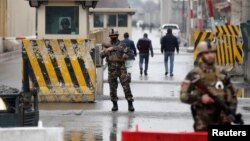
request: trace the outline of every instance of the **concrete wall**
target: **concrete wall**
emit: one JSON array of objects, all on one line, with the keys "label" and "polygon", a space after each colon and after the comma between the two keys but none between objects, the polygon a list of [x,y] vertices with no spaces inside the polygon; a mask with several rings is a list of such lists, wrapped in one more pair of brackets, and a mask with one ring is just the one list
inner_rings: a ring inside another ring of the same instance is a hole
[{"label": "concrete wall", "polygon": [[[35,10],[34,8],[30,8],[29,3],[25,0],[0,0],[0,38],[2,37],[7,37],[26,36],[35,35]],[[14,50],[15,48],[14,49],[15,44],[12,44],[12,41],[7,40],[3,40],[3,41],[0,39],[0,53],[6,50]]]},{"label": "concrete wall", "polygon": [[63,141],[64,139],[64,129],[62,128],[44,128],[34,127],[31,127],[27,128],[0,128],[0,140],[3,141]]},{"label": "concrete wall", "polygon": [[231,2],[231,24],[234,24],[239,25],[242,19],[242,1],[240,0],[233,0],[229,1]]},{"label": "concrete wall", "polygon": [[[188,12],[187,14],[188,2],[187,0],[161,0],[161,5],[160,3],[161,9],[160,13],[161,19],[161,26],[162,24],[171,23],[178,24],[180,28],[181,32],[186,31],[186,23]],[[183,17],[184,15],[184,19]]]},{"label": "concrete wall", "polygon": [[[0,0],[0,37],[1,37],[5,36],[6,32],[6,18],[7,10],[6,12],[7,8],[7,0]],[[1,43],[0,45],[1,47]]]},{"label": "concrete wall", "polygon": [[7,0],[7,32],[6,36],[28,36],[35,35],[35,8],[31,8],[29,5],[28,1],[24,0]]},{"label": "concrete wall", "polygon": [[247,22],[245,21],[250,20],[250,14],[249,16],[250,10],[250,1],[248,0],[242,0],[242,22]]}]

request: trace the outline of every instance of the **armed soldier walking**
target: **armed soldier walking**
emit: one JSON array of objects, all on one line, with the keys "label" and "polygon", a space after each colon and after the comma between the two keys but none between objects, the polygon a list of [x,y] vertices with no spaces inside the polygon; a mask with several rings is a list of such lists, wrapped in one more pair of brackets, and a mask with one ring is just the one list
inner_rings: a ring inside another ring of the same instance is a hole
[{"label": "armed soldier walking", "polygon": [[199,65],[189,72],[184,80],[181,85],[180,100],[183,102],[191,105],[191,109],[194,121],[194,131],[206,131],[209,124],[210,125],[229,125],[233,122],[238,123],[243,123],[240,116],[235,114],[236,109],[237,105],[237,99],[235,91],[230,81],[230,77],[228,76],[227,72],[220,68],[215,65],[216,47],[208,41],[204,41],[199,43],[198,48],[198,56],[201,60]]},{"label": "armed soldier walking", "polygon": [[134,111],[133,102],[133,95],[132,95],[129,83],[129,78],[125,65],[125,61],[128,56],[128,49],[125,44],[124,44],[118,40],[118,36],[119,36],[118,32],[112,29],[109,35],[110,39],[111,39],[110,43],[103,43],[104,48],[105,47],[101,53],[101,57],[104,58],[106,57],[106,60],[108,64],[108,80],[110,88],[110,94],[112,103],[113,101],[113,106],[112,111],[116,111],[118,110],[118,106],[117,102],[118,100],[117,93],[118,83],[117,78],[119,78],[125,94],[125,98],[127,99],[128,103],[128,110],[130,111]]}]

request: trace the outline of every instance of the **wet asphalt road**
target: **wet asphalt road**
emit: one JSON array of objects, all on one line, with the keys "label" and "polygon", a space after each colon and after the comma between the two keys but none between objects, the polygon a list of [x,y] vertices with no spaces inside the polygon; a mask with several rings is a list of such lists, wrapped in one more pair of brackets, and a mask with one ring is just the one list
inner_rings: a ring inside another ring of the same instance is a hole
[{"label": "wet asphalt road", "polygon": [[[185,47],[181,47],[180,54],[176,55],[175,60],[174,77],[164,76],[163,55],[161,55],[159,45],[159,34],[157,31],[153,31],[149,36],[153,43],[155,55],[150,61],[148,73],[148,76],[139,76],[138,55],[135,61],[133,68],[131,88],[135,100],[134,104],[135,112],[133,113],[128,112],[127,102],[125,100],[121,85],[118,86],[119,106],[119,112],[110,112],[112,105],[109,99],[109,87],[107,81],[107,70],[104,71],[104,89],[103,96],[97,97],[97,100],[93,103],[39,103],[40,113],[40,119],[43,123],[45,127],[58,126],[65,128],[65,141],[121,141],[121,132],[124,130],[134,130],[138,124],[139,130],[161,131],[174,132],[193,131],[192,126],[193,123],[189,108],[189,105],[184,104],[179,101],[179,97],[180,83],[184,78],[186,74],[192,67],[193,62],[192,58],[192,54],[187,52]],[[21,58],[19,54],[13,59],[0,62],[0,85],[3,84],[21,89]],[[249,110],[250,100],[247,98],[240,98],[239,101],[238,111],[242,113],[246,123],[250,124],[250,114]],[[133,30],[133,40],[136,41],[144,34],[141,31]]]}]

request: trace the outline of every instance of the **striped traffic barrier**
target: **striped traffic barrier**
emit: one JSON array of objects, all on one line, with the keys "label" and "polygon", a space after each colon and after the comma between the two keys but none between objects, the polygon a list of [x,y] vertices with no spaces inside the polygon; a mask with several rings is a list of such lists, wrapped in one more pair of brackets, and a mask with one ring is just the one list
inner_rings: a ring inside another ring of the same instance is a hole
[{"label": "striped traffic barrier", "polygon": [[196,31],[195,33],[194,31],[194,58],[195,62],[198,62],[197,57],[197,47],[199,43],[199,42],[204,41],[207,39],[211,40],[212,41],[214,37],[214,34],[211,32],[200,32]]},{"label": "striped traffic barrier", "polygon": [[44,102],[81,102],[94,101],[94,97],[96,84],[95,80],[96,76],[95,69],[95,44],[94,40],[74,39],[39,39],[37,40],[23,40],[23,58],[27,58],[29,67],[27,71],[29,72],[29,77],[31,81],[31,87],[38,91],[39,101]]},{"label": "striped traffic barrier", "polygon": [[242,38],[240,37],[240,33],[239,26],[233,25],[225,25],[221,26],[216,26],[216,31],[215,35],[213,33],[209,32],[195,32],[194,35],[194,39],[195,43],[194,45],[195,49],[194,51],[194,55],[195,65],[198,61],[197,56],[197,47],[198,43],[207,39],[212,40],[213,40],[215,36],[215,43],[217,49],[216,60],[217,64],[220,65],[228,65],[243,64],[243,47]]},{"label": "striped traffic barrier", "polygon": [[217,37],[217,41],[216,46],[217,50],[217,54],[216,58],[218,66],[219,65],[235,65],[236,63],[239,64],[243,64],[243,45],[242,40],[235,36],[222,35]]},{"label": "striped traffic barrier", "polygon": [[218,65],[229,65],[242,64],[243,62],[243,45],[242,40],[240,36],[240,31],[239,26],[235,25],[224,25],[220,26],[216,26],[216,31],[217,45],[216,43],[217,51],[217,57],[216,55]]},{"label": "striped traffic barrier", "polygon": [[216,26],[216,34],[219,35],[228,35],[239,36],[240,34],[239,26],[235,25],[223,25],[221,26]]}]

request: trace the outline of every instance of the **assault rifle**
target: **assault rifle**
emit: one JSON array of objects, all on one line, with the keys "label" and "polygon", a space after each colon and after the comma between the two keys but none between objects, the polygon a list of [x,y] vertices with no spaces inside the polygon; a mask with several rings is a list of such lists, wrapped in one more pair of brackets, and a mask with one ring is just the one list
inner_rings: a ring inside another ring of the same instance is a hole
[{"label": "assault rifle", "polygon": [[233,123],[238,124],[239,124],[243,125],[244,123],[243,118],[242,120],[242,115],[240,113],[236,113],[231,109],[230,108],[226,103],[222,101],[216,96],[210,92],[201,80],[200,78],[197,78],[193,80],[192,83],[204,93],[208,94],[210,98],[211,97],[214,101],[216,105],[217,104],[227,115],[233,122]]},{"label": "assault rifle", "polygon": [[125,49],[121,47],[112,45],[111,43],[102,43],[102,45],[104,48],[113,47],[114,48],[114,52],[116,52],[118,56],[122,56],[123,54],[128,52],[127,49]]}]

